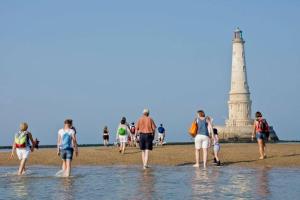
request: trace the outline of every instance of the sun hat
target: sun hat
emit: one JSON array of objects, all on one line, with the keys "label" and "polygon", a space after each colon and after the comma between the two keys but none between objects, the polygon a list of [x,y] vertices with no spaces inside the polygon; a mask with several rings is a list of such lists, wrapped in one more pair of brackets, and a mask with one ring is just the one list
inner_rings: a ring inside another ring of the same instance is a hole
[{"label": "sun hat", "polygon": [[149,114],[150,113],[149,109],[145,108],[143,111],[143,114]]}]

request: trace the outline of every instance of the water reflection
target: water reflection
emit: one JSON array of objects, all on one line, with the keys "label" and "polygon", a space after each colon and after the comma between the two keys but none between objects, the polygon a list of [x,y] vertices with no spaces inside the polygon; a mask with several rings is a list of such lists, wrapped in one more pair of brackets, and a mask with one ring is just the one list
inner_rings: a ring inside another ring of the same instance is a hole
[{"label": "water reflection", "polygon": [[253,184],[252,182],[253,180],[252,175],[251,177],[252,172],[240,170],[238,173],[236,170],[231,170],[225,173],[223,177],[223,185],[221,188],[221,193],[224,194],[228,194],[233,197],[240,198],[248,198],[251,196]]},{"label": "water reflection", "polygon": [[58,193],[57,192],[55,200],[56,199],[60,199],[69,200],[74,199],[74,194],[75,190],[73,188],[74,182],[74,178],[70,177],[72,178],[58,178],[59,180],[57,185],[56,185]]},{"label": "water reflection", "polygon": [[64,199],[68,200],[75,199],[140,199],[146,200],[157,199],[170,199],[175,200],[180,199],[268,199],[272,198],[283,199],[299,199],[300,193],[298,189],[300,181],[300,170],[262,168],[260,169],[232,167],[212,167],[205,171],[188,166],[180,167],[156,167],[146,170],[142,170],[137,167],[82,167],[76,168],[74,177],[70,178],[60,178],[54,176],[56,168],[32,168],[33,173],[23,177],[19,177],[10,173],[13,169],[9,168],[0,167],[0,199]]},{"label": "water reflection", "polygon": [[213,176],[215,176],[215,174],[213,175],[207,170],[194,169],[194,176],[193,176],[191,181],[192,195],[193,199],[206,198],[204,197],[210,196],[210,194],[214,192],[213,183],[212,185],[213,180]]},{"label": "water reflection", "polygon": [[256,173],[256,178],[257,182],[256,187],[256,191],[259,198],[264,198],[268,197],[270,193],[269,184],[269,180],[268,176],[270,169],[268,168],[264,168],[260,170],[257,170]]},{"label": "water reflection", "polygon": [[149,199],[153,199],[154,192],[155,192],[154,188],[155,184],[155,177],[153,172],[152,169],[148,169],[150,170],[141,170],[140,173],[140,177],[138,183],[137,190],[138,198],[136,199],[143,199],[147,200]]},{"label": "water reflection", "polygon": [[13,190],[13,196],[17,197],[15,198],[25,199],[29,199],[29,188],[30,190],[28,183],[29,185],[28,179],[25,177],[20,177],[16,175],[11,177],[11,184],[10,184]]}]

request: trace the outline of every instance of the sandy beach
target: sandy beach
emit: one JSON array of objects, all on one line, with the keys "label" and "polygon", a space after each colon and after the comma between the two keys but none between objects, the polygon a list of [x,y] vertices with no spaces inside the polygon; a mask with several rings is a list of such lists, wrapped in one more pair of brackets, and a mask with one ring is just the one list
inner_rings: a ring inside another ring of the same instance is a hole
[{"label": "sandy beach", "polygon": [[[258,160],[258,148],[256,144],[222,144],[220,156],[222,162],[226,165],[254,167],[300,167],[300,144],[268,144],[267,155],[269,156],[264,160]],[[116,147],[83,147],[79,149],[79,157],[75,157],[73,164],[77,166],[82,165],[141,165],[141,160],[139,148],[128,148],[125,154],[121,156]],[[173,166],[192,165],[194,161],[194,145],[167,145],[162,147],[156,147],[151,153],[150,161],[151,165]],[[60,165],[60,159],[56,154],[56,149],[40,149],[31,154],[28,164],[31,165]],[[0,166],[15,166],[19,163],[16,156],[14,159],[9,159],[10,152],[0,152]],[[209,158],[210,162],[208,163],[211,165],[212,156],[210,152]]]}]

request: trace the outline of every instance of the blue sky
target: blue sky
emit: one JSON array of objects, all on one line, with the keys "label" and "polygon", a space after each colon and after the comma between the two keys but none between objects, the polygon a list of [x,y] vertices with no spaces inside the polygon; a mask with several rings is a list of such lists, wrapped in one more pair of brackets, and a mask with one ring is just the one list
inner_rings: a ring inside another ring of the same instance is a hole
[{"label": "blue sky", "polygon": [[102,142],[100,135],[103,126],[107,124],[113,133],[123,115],[131,121],[136,120],[144,107],[149,107],[157,124],[164,122],[168,132],[167,141],[191,141],[186,131],[196,111],[201,108],[209,115],[213,116],[217,124],[223,124],[227,116],[227,99],[230,86],[231,46],[232,32],[238,25],[244,32],[248,78],[253,104],[252,111],[261,110],[274,127],[281,139],[300,139],[298,114],[300,110],[299,102],[300,72],[300,23],[300,3],[296,1],[233,1],[39,1],[1,1],[0,6],[0,128],[0,145],[9,145],[21,121],[29,122],[31,132],[41,140],[42,144],[55,144],[57,131],[63,124],[64,118],[73,118],[77,128],[80,143],[95,143]]}]

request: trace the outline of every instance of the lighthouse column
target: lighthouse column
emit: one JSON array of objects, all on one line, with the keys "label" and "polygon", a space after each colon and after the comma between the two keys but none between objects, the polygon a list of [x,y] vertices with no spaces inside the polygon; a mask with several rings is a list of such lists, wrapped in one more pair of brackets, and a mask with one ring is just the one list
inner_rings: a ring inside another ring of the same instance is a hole
[{"label": "lighthouse column", "polygon": [[242,35],[242,31],[238,28],[234,32],[234,36],[232,42],[232,60],[231,83],[231,87],[229,95],[229,99],[228,103],[229,109],[229,114],[228,119],[226,122],[226,126],[245,126],[250,125],[254,122],[251,118],[251,106],[250,93],[247,78],[245,55],[244,44],[245,42]]}]

